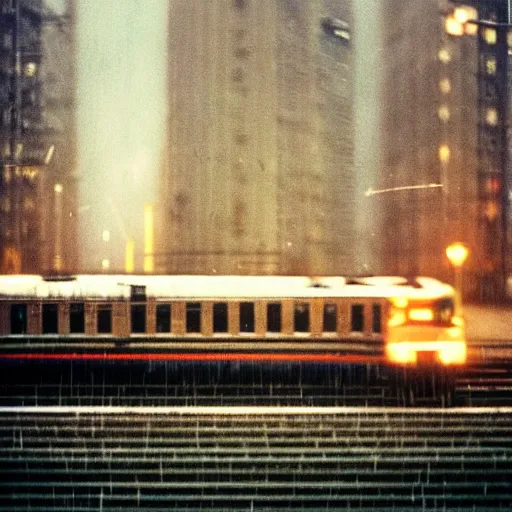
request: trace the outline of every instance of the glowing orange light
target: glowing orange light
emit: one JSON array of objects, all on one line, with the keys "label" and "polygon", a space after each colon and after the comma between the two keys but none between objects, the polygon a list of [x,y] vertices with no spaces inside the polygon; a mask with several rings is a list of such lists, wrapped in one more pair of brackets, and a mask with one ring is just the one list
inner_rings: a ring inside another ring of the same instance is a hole
[{"label": "glowing orange light", "polygon": [[410,309],[408,313],[409,319],[413,321],[419,321],[423,322],[428,321],[432,321],[434,318],[434,313],[431,309],[425,308],[417,308],[415,309]]},{"label": "glowing orange light", "polygon": [[457,268],[462,266],[468,257],[469,251],[465,245],[461,243],[457,242],[457,243],[452,244],[446,248],[446,254],[450,262],[453,266]]}]

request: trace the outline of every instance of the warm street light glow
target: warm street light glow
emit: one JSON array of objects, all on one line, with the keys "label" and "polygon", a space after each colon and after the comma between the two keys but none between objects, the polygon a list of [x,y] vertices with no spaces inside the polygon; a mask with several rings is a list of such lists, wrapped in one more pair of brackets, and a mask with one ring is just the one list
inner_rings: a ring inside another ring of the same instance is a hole
[{"label": "warm street light glow", "polygon": [[57,183],[56,185],[55,183],[54,189],[55,193],[59,194],[62,193],[63,189],[63,185],[59,183]]},{"label": "warm street light glow", "polygon": [[459,268],[463,265],[466,260],[468,256],[469,252],[466,246],[461,243],[457,242],[452,244],[446,248],[446,254],[450,262],[455,268]]},{"label": "warm street light glow", "polygon": [[102,238],[104,242],[109,242],[110,240],[110,231],[106,229],[104,229],[102,234]]}]

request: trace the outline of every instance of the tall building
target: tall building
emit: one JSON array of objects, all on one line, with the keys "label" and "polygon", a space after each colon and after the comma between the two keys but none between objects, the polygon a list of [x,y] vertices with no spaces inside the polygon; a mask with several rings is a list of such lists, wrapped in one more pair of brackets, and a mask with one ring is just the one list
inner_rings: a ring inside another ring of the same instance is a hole
[{"label": "tall building", "polygon": [[[498,184],[494,180],[503,168],[500,133],[504,126],[497,96],[489,97],[503,67],[497,60],[496,40],[486,27],[473,24],[461,25],[461,33],[456,35],[446,22],[462,2],[414,0],[405,2],[390,1],[383,24],[384,59],[381,167],[381,188],[392,190],[380,197],[382,225],[381,234],[384,271],[402,274],[428,274],[448,280],[453,280],[453,271],[445,254],[446,247],[455,242],[463,242],[469,249],[469,257],[464,266],[464,293],[468,296],[486,298],[488,284],[502,273],[496,266],[496,259],[500,260],[500,249],[495,247],[496,236],[491,233],[501,213],[489,200]],[[463,2],[467,7],[477,7],[471,14],[471,19],[502,20],[504,2]],[[501,6],[499,10],[490,9],[490,3]]]},{"label": "tall building", "polygon": [[41,188],[41,166],[44,152],[39,135],[42,125],[42,109],[40,87],[40,63],[42,42],[42,6],[40,0],[0,0],[0,97],[0,161],[1,165],[0,186],[0,203],[1,207],[0,224],[0,264],[2,272],[33,272],[40,269],[41,239],[40,235],[41,219],[39,204]]},{"label": "tall building", "polygon": [[307,274],[352,273],[355,268],[355,232],[353,152],[353,52],[351,47],[352,9],[350,1],[328,0],[200,0],[193,2],[172,0],[169,11],[169,82],[168,146],[162,173],[160,212],[157,223],[156,269],[175,273],[266,273]]},{"label": "tall building", "polygon": [[73,238],[68,247],[77,247],[70,227],[71,195],[66,195],[70,200],[61,198],[63,175],[72,174],[73,163],[61,155],[73,152],[73,97],[74,83],[72,78],[73,60],[69,38],[61,37],[69,28],[65,19],[49,10],[42,0],[0,0],[0,95],[2,99],[0,115],[0,271],[10,273],[60,271],[74,259],[73,251],[54,253],[59,246],[58,233],[66,233]]}]

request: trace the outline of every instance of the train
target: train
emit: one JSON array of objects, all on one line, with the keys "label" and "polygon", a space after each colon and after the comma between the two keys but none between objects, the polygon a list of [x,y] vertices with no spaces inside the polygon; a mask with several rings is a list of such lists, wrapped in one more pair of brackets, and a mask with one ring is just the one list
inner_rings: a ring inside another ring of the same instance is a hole
[{"label": "train", "polygon": [[396,367],[452,367],[465,365],[467,356],[464,321],[460,297],[452,286],[429,277],[371,276],[351,277],[176,275],[101,275],[62,276],[22,275],[0,275],[0,354],[22,357],[57,357],[66,351],[67,357],[85,357],[89,354],[109,354],[109,347],[118,347],[109,356],[199,359],[329,361],[376,361]]}]

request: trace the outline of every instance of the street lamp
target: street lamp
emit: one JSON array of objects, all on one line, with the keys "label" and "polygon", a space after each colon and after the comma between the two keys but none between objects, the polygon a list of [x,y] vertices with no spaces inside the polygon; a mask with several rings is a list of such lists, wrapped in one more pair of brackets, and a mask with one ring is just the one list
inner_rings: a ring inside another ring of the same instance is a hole
[{"label": "street lamp", "polygon": [[455,288],[458,293],[462,296],[462,267],[468,256],[469,252],[468,248],[464,244],[457,242],[446,247],[446,254],[451,264],[454,268],[455,272]]}]

